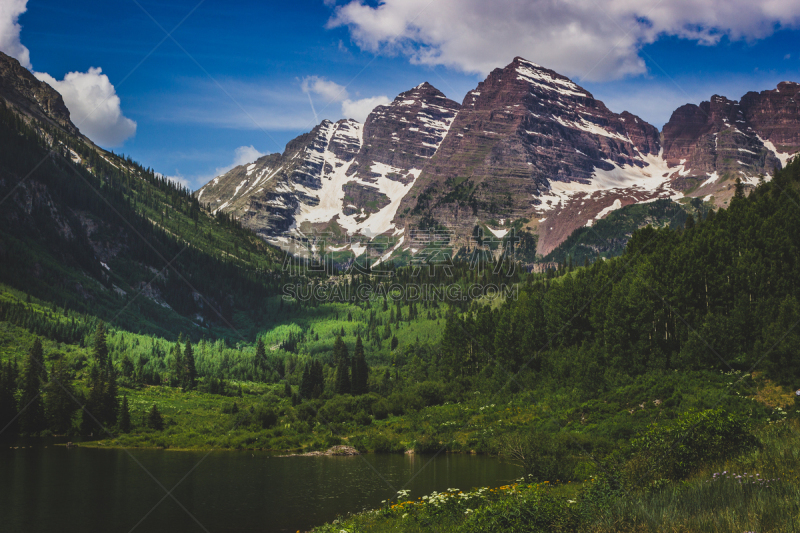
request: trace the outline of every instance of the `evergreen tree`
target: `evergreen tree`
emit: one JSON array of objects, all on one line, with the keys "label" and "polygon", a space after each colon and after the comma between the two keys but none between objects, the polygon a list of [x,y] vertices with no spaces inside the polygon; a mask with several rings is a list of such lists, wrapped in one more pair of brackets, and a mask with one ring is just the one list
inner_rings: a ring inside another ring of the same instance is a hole
[{"label": "evergreen tree", "polygon": [[16,434],[18,426],[17,414],[18,412],[15,394],[16,386],[15,384],[16,380],[14,369],[10,361],[4,365],[0,364],[0,432],[4,434],[11,435]]},{"label": "evergreen tree", "polygon": [[42,382],[40,378],[42,365],[44,365],[42,343],[37,337],[29,352],[23,367],[21,378],[21,392],[19,404],[22,411],[19,417],[19,427],[21,432],[27,434],[36,434],[45,429],[46,423],[41,392]]},{"label": "evergreen tree", "polygon": [[105,379],[102,402],[102,422],[107,425],[114,425],[117,421],[117,415],[119,410],[118,387],[116,379],[116,373],[114,367],[110,365],[105,374]]},{"label": "evergreen tree", "polygon": [[292,396],[292,388],[288,380],[284,382],[284,397],[288,398]]},{"label": "evergreen tree", "polygon": [[99,366],[95,364],[90,369],[88,379],[89,394],[82,409],[81,426],[81,433],[85,435],[92,435],[97,431],[103,429],[97,425],[102,423],[102,410],[105,391],[105,386]]},{"label": "evergreen tree", "polygon": [[695,221],[694,217],[690,212],[687,216],[685,223],[685,226],[684,226],[686,230],[691,230],[695,225]]},{"label": "evergreen tree", "polygon": [[745,198],[744,190],[744,186],[741,180],[741,178],[737,177],[736,180],[734,197],[737,199],[741,199]]},{"label": "evergreen tree", "polygon": [[257,372],[263,377],[267,370],[267,359],[265,347],[264,343],[262,338],[259,338],[257,344],[255,357],[254,362],[255,367]]},{"label": "evergreen tree", "polygon": [[57,434],[68,434],[72,429],[72,418],[79,406],[75,403],[75,393],[69,368],[61,354],[57,354],[50,373],[50,379],[46,387],[45,402],[45,408],[50,429]]},{"label": "evergreen tree", "polygon": [[361,395],[368,392],[368,375],[369,369],[365,357],[363,345],[360,334],[357,338],[354,352],[352,370],[352,391],[353,395]]},{"label": "evergreen tree", "polygon": [[124,395],[120,408],[118,419],[119,421],[119,430],[124,433],[128,433],[131,429],[131,421],[127,395]]},{"label": "evergreen tree", "polygon": [[333,356],[336,365],[335,384],[335,390],[336,394],[347,394],[351,392],[350,368],[350,364],[347,346],[343,341],[341,337],[337,337],[334,346]]},{"label": "evergreen tree", "polygon": [[107,366],[108,362],[108,349],[106,341],[106,330],[104,322],[100,321],[96,329],[92,351],[92,356],[96,363],[103,367]]},{"label": "evergreen tree", "polygon": [[164,426],[163,418],[156,405],[154,403],[147,416],[147,426],[158,431],[163,430]]},{"label": "evergreen tree", "polygon": [[306,363],[301,379],[299,390],[299,394],[302,399],[309,399],[311,398],[314,386],[314,383],[312,379],[312,369],[313,363]]},{"label": "evergreen tree", "polygon": [[179,386],[183,384],[185,376],[185,370],[181,346],[181,339],[179,336],[179,340],[172,350],[172,358],[170,362],[170,368],[172,376],[171,381],[171,386]]},{"label": "evergreen tree", "polygon": [[197,379],[197,374],[191,341],[187,339],[186,345],[184,349],[183,360],[184,369],[183,390],[186,391],[192,390],[196,387]]},{"label": "evergreen tree", "polygon": [[324,391],[324,373],[323,366],[321,361],[315,361],[311,368],[311,379],[313,386],[312,391],[312,395],[315,399],[321,396]]}]

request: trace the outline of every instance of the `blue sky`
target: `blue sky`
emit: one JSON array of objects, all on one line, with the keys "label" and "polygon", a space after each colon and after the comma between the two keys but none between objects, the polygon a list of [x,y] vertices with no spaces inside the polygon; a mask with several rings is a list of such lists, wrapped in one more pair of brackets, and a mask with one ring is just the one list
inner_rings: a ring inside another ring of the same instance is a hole
[{"label": "blue sky", "polygon": [[[570,76],[615,111],[629,110],[660,128],[675,108],[687,102],[698,103],[716,93],[737,99],[747,91],[773,88],[780,80],[800,80],[800,38],[795,1],[763,2],[728,0],[733,7],[724,13],[696,9],[697,15],[685,15],[693,3],[714,4],[709,0],[683,0],[674,10],[654,1],[653,7],[598,0],[596,10],[527,9],[540,0],[498,0],[491,11],[475,0],[387,0],[381,4],[308,0],[295,2],[223,2],[218,0],[120,1],[71,0],[68,9],[61,0],[3,0],[18,4],[18,16],[0,23],[0,50],[20,56],[21,45],[28,49],[30,68],[59,84],[69,72],[90,73],[56,89],[78,93],[92,87],[117,93],[119,104],[95,113],[98,124],[81,127],[75,109],[70,109],[80,128],[95,127],[101,142],[166,175],[178,177],[193,190],[235,162],[282,149],[287,141],[314,126],[316,118],[340,119],[346,112],[363,114],[375,103],[393,99],[399,93],[427,80],[459,103],[493,66],[502,68],[517,54]],[[181,23],[169,39],[165,34]]]}]

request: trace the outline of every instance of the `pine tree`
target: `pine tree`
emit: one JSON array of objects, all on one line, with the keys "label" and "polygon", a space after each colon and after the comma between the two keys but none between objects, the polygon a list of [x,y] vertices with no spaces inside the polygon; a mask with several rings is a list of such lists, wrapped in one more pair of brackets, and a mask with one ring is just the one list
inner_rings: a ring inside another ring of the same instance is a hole
[{"label": "pine tree", "polygon": [[303,372],[299,389],[299,394],[302,399],[310,399],[314,388],[314,384],[312,380],[312,363],[308,363],[305,367]]},{"label": "pine tree", "polygon": [[107,425],[112,425],[116,424],[119,407],[118,392],[118,388],[116,378],[116,373],[113,367],[109,367],[105,375],[105,385],[103,393],[102,406],[102,422]]},{"label": "pine tree", "polygon": [[369,369],[366,360],[362,341],[360,335],[357,338],[354,353],[352,371],[352,391],[353,395],[361,395],[368,392],[368,375]]},{"label": "pine tree", "polygon": [[95,431],[103,429],[98,426],[98,422],[102,424],[102,411],[103,399],[105,391],[105,385],[103,381],[101,372],[98,365],[93,365],[90,369],[88,379],[89,394],[82,409],[81,426],[80,430],[83,435],[93,435]]},{"label": "pine tree", "polygon": [[337,337],[334,346],[333,355],[336,366],[335,385],[335,390],[336,394],[347,394],[351,392],[350,367],[349,357],[347,347],[341,337]]},{"label": "pine tree", "polygon": [[156,405],[154,403],[147,416],[147,426],[158,431],[163,430],[164,425],[163,418]]},{"label": "pine tree", "polygon": [[687,230],[691,230],[695,225],[695,221],[694,216],[690,213],[689,212],[686,219],[684,228]]},{"label": "pine tree", "polygon": [[103,368],[107,366],[108,362],[108,349],[106,341],[106,330],[104,322],[100,321],[96,329],[95,334],[92,352],[93,359]]},{"label": "pine tree", "polygon": [[287,379],[287,381],[284,381],[284,397],[288,398],[292,396],[292,388],[290,384]]},{"label": "pine tree", "polygon": [[734,197],[737,199],[741,199],[745,198],[744,190],[744,186],[741,180],[741,178],[737,177],[736,180]]},{"label": "pine tree", "polygon": [[267,359],[265,347],[264,343],[262,338],[259,338],[257,344],[255,357],[254,361],[254,365],[256,369],[257,373],[261,374],[263,377],[267,369]]},{"label": "pine tree", "polygon": [[41,393],[42,382],[40,378],[42,365],[44,365],[42,343],[37,337],[29,352],[24,365],[21,378],[21,392],[19,404],[22,411],[19,417],[19,425],[21,433],[30,434],[36,434],[45,429],[46,424]]},{"label": "pine tree", "polygon": [[0,365],[0,433],[11,435],[16,434],[18,426],[17,413],[17,404],[15,396],[16,384],[15,386],[16,378],[14,369],[10,361],[4,365]]},{"label": "pine tree", "polygon": [[172,374],[171,379],[171,386],[179,386],[183,384],[185,375],[185,370],[181,346],[181,340],[179,337],[179,340],[173,348],[172,351],[172,359],[170,363],[170,369]]},{"label": "pine tree", "polygon": [[184,369],[183,390],[186,391],[192,390],[196,387],[197,379],[197,374],[191,341],[188,339],[184,349],[183,360]]},{"label": "pine tree", "polygon": [[124,395],[120,408],[118,419],[119,421],[118,425],[120,431],[124,433],[128,433],[131,429],[131,421],[127,395]]},{"label": "pine tree", "polygon": [[79,406],[75,403],[75,394],[70,371],[62,356],[57,354],[51,370],[50,379],[46,387],[45,406],[50,429],[57,434],[68,434],[72,429],[72,421],[73,415]]},{"label": "pine tree", "polygon": [[324,373],[323,366],[321,361],[316,361],[312,364],[311,371],[311,380],[313,385],[312,390],[312,395],[315,399],[321,396],[324,391]]}]

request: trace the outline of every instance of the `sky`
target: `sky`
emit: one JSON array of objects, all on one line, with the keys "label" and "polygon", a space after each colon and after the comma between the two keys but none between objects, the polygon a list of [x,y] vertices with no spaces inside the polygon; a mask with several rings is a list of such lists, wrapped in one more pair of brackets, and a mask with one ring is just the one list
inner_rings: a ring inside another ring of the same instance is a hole
[{"label": "sky", "polygon": [[661,129],[675,108],[686,103],[699,103],[717,93],[736,100],[748,91],[772,89],[782,80],[800,81],[800,0],[427,0],[298,0],[291,2],[196,0],[70,0],[68,8],[62,0],[0,0],[0,48],[62,93],[76,125],[99,145],[123,153],[194,190],[236,164],[251,162],[261,155],[283,150],[286,143],[324,119],[364,118],[374,106],[388,103],[399,93],[427,81],[458,102],[491,71],[520,56],[568,76],[617,113],[627,109]]}]

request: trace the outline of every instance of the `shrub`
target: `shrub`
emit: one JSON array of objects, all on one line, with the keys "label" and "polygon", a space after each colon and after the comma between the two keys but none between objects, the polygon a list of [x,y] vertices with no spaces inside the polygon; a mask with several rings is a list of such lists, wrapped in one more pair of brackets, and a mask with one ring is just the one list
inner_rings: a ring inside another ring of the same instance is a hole
[{"label": "shrub", "polygon": [[564,439],[537,431],[511,433],[503,437],[500,442],[500,451],[501,455],[520,467],[523,474],[527,479],[541,481],[561,479],[562,480],[572,477],[574,469],[573,462],[569,456]]},{"label": "shrub", "polygon": [[415,387],[414,395],[421,399],[425,407],[426,406],[430,406],[441,405],[444,401],[446,391],[446,387],[442,382],[424,381]]},{"label": "shrub", "polygon": [[705,464],[728,459],[757,447],[759,443],[751,431],[749,421],[742,415],[728,413],[720,409],[715,410],[689,411],[676,420],[661,424],[651,424],[643,434],[632,442],[633,455],[627,469],[627,480],[634,485],[650,485],[652,480],[667,479],[675,480],[684,479]]},{"label": "shrub", "polygon": [[382,399],[372,405],[372,411],[373,415],[376,420],[383,420],[387,418],[389,413],[389,405],[386,400]]},{"label": "shrub", "polygon": [[549,533],[555,531],[577,531],[580,522],[576,511],[572,509],[565,499],[553,496],[545,489],[537,489],[525,493],[519,498],[505,498],[491,505],[480,507],[471,514],[460,530],[469,533]]},{"label": "shrub", "polygon": [[278,420],[278,416],[273,409],[263,407],[259,407],[254,414],[254,420],[264,429],[268,429],[272,427],[276,424]]}]

